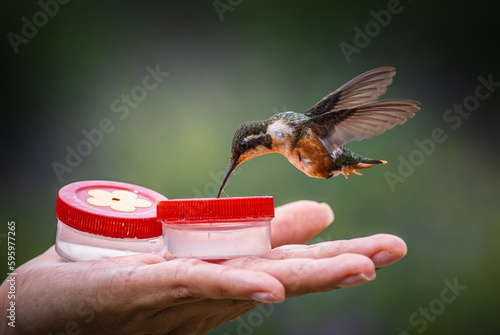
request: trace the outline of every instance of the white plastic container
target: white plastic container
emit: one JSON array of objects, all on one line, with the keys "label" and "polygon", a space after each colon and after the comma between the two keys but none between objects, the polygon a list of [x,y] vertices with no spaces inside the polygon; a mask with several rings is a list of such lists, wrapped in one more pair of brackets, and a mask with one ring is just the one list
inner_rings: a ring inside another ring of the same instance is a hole
[{"label": "white plastic container", "polygon": [[56,214],[58,221],[56,240],[56,251],[64,259],[68,261],[100,260],[112,257],[143,253],[161,253],[163,249],[162,228],[156,217],[156,203],[167,199],[157,192],[138,186],[124,183],[107,181],[84,181],[67,185],[59,191],[56,208]]},{"label": "white plastic container", "polygon": [[184,258],[196,258],[208,260],[218,260],[235,258],[245,256],[261,256],[271,250],[271,232],[270,223],[274,215],[274,203],[272,197],[244,197],[242,198],[221,198],[168,200],[159,202],[157,211],[158,219],[162,222],[164,243],[163,257],[167,259]]}]

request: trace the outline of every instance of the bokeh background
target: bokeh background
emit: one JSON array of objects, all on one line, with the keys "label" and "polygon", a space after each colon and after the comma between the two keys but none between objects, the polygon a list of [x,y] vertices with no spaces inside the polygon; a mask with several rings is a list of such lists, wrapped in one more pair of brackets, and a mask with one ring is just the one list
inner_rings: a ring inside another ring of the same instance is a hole
[{"label": "bokeh background", "polygon": [[[408,243],[408,255],[401,262],[379,271],[377,280],[364,286],[290,299],[267,310],[258,310],[214,330],[209,334],[493,334],[498,327],[499,225],[498,137],[500,86],[492,86],[487,99],[474,100],[480,77],[500,83],[498,2],[357,1],[353,2],[311,1],[159,1],[124,2],[73,1],[60,5],[44,23],[41,4],[34,1],[3,1],[2,6],[2,80],[0,192],[2,223],[0,253],[2,275],[6,276],[6,222],[15,219],[18,265],[39,254],[54,243],[56,228],[55,207],[58,189],[71,182],[96,179],[128,182],[151,188],[171,198],[214,196],[229,159],[230,141],[237,126],[245,121],[263,119],[279,111],[303,111],[354,76],[375,67],[391,64],[399,71],[384,98],[410,98],[420,101],[422,109],[410,122],[373,139],[350,144],[348,148],[370,157],[388,160],[389,164],[364,171],[363,176],[317,180],[305,176],[279,155],[269,155],[247,162],[233,175],[225,190],[229,196],[273,195],[277,205],[305,198],[330,204],[336,213],[335,223],[312,242],[359,237],[382,232],[399,235]],[[103,119],[110,119],[114,129],[76,166],[58,177],[53,168],[54,162],[65,164],[68,147],[74,149],[85,138],[82,131],[95,129]],[[110,106],[141,84],[148,67],[170,73],[127,113],[115,113]],[[9,32],[22,36],[23,16],[33,23],[33,15],[41,27],[15,48],[9,39]],[[446,140],[425,154],[414,141],[430,139],[435,128],[441,128]],[[465,101],[473,106],[467,119],[446,111]],[[389,8],[397,9],[385,26],[376,23],[374,14]],[[465,286],[455,295],[449,292],[445,303],[441,295],[447,281]],[[369,40],[356,40],[357,29],[370,29]],[[401,174],[402,160],[413,161],[412,168]],[[347,58],[339,45],[357,47]]]}]

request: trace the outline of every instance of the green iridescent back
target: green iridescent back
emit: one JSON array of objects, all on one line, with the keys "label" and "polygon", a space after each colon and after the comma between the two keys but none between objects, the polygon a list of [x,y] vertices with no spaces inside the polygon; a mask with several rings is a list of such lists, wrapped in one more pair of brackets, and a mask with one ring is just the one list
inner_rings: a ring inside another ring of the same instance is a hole
[{"label": "green iridescent back", "polygon": [[297,121],[301,121],[309,119],[305,114],[292,112],[288,111],[290,112],[286,112],[275,114],[267,120],[271,123],[277,121],[281,119],[285,120],[289,122]]}]

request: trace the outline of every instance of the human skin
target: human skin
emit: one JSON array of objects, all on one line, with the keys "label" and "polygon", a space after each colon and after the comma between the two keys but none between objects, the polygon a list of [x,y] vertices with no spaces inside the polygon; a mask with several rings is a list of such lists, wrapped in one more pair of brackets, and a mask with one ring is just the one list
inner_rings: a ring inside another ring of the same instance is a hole
[{"label": "human skin", "polygon": [[307,246],[303,244],[327,227],[333,220],[333,213],[328,205],[309,201],[299,201],[276,208],[276,216],[272,223],[272,251],[261,257],[243,257],[217,262],[189,259],[166,260],[156,254],[143,254],[113,258],[99,261],[66,262],[59,257],[52,246],[44,253],[16,269],[16,295],[15,328],[7,325],[6,311],[9,303],[7,296],[9,285],[5,281],[0,288],[2,300],[2,334],[200,334],[236,318],[265,303],[282,302],[284,298],[360,285],[375,279],[375,270],[398,261],[406,254],[406,246],[403,240],[393,235],[383,234],[348,240],[329,241]]}]

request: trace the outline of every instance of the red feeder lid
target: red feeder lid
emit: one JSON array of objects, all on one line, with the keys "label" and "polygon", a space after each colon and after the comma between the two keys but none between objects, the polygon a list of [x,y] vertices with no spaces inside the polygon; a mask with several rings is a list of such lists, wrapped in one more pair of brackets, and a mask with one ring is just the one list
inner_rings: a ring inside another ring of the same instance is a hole
[{"label": "red feeder lid", "polygon": [[108,181],[81,181],[64,186],[59,192],[56,208],[56,215],[59,220],[72,228],[88,233],[115,238],[153,238],[162,235],[161,224],[157,223],[156,212],[156,202],[168,199],[162,195],[147,188],[125,183]]},{"label": "red feeder lid", "polygon": [[232,221],[243,220],[270,219],[274,217],[274,204],[273,197],[269,196],[263,196],[261,197],[248,197],[216,198],[178,199],[162,201],[158,202],[157,209],[158,219],[170,221],[172,223],[190,223],[187,221]]}]

